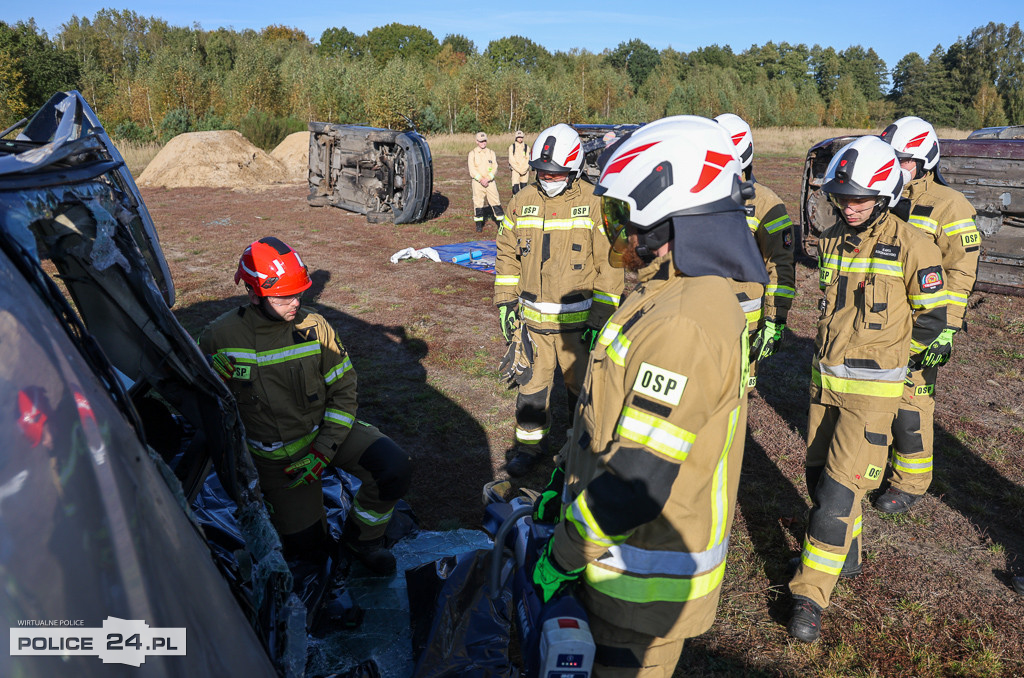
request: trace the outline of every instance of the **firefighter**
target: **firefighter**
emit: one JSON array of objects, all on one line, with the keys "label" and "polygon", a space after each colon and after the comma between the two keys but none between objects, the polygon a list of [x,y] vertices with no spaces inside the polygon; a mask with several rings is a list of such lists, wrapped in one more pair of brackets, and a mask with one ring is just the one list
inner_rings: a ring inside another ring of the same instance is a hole
[{"label": "firefighter", "polygon": [[500,327],[511,351],[514,346],[533,345],[531,374],[520,380],[516,408],[515,447],[505,470],[515,478],[528,472],[549,448],[550,400],[556,369],[560,368],[568,397],[568,406],[572,408],[578,395],[587,356],[601,327],[618,305],[624,284],[623,272],[608,265],[608,243],[602,232],[601,204],[589,184],[577,179],[584,161],[579,134],[565,123],[544,130],[533,144],[531,166],[536,172],[536,180],[513,197],[498,233],[494,301],[499,310]]},{"label": "firefighter", "polygon": [[621,140],[605,166],[595,192],[602,195],[606,233],[616,259],[638,274],[639,284],[606,324],[590,359],[570,438],[564,451],[565,476],[559,520],[532,573],[545,602],[577,582],[576,592],[587,612],[596,647],[594,677],[672,676],[685,639],[705,632],[713,623],[720,594],[742,463],[747,407],[748,331],[728,277],[767,283],[766,269],[745,221],[743,194],[753,188],[740,182],[740,162],[724,129],[712,120],[692,117],[660,127],[655,134]]},{"label": "firefighter", "polygon": [[[780,346],[786,326],[788,313],[796,293],[795,284],[793,225],[782,201],[771,189],[755,181],[752,170],[752,133],[748,124],[735,114],[727,113],[714,118],[724,127],[734,143],[743,168],[743,179],[754,182],[755,190],[754,196],[746,201],[746,214],[747,224],[754,236],[765,263],[769,278],[760,307],[748,312],[748,321],[754,325],[750,357],[752,362],[748,388],[756,386],[756,362],[774,354]],[[749,296],[750,292],[738,289],[737,293]],[[741,299],[741,305],[748,301],[753,299]]]},{"label": "firefighter", "polygon": [[905,180],[892,147],[877,137],[863,137],[845,146],[831,159],[822,188],[839,214],[838,222],[823,233],[818,244],[819,286],[823,292],[813,361],[805,478],[812,503],[803,549],[789,588],[794,598],[787,631],[802,642],[813,642],[819,636],[822,613],[840,576],[856,576],[860,571],[861,499],[880,484],[908,368],[928,363],[943,347],[941,337],[946,326],[946,292],[940,252],[932,240],[889,212],[899,199]]},{"label": "firefighter", "polygon": [[473,201],[475,212],[474,217],[476,233],[482,232],[487,213],[491,212],[496,224],[500,226],[504,215],[495,181],[497,164],[495,152],[487,148],[487,134],[481,131],[476,134],[477,147],[470,151],[468,155],[468,169],[473,181]]},{"label": "firefighter", "polygon": [[325,319],[311,309],[300,306],[300,295],[313,284],[297,252],[275,237],[265,237],[249,245],[240,257],[234,283],[245,282],[249,304],[225,313],[207,326],[198,343],[235,396],[271,520],[280,534],[286,557],[318,558],[328,547],[321,483],[323,471],[338,466],[361,481],[341,537],[345,549],[377,574],[393,574],[396,560],[386,546],[385,531],[396,503],[410,486],[411,464],[408,454],[376,428],[357,419],[356,375],[342,342]]},{"label": "firefighter", "polygon": [[947,348],[935,363],[911,370],[894,426],[890,486],[874,503],[876,508],[887,513],[904,513],[925,494],[931,482],[933,470],[934,396],[938,367],[948,362],[955,333],[965,328],[964,316],[968,299],[975,282],[981,239],[974,220],[976,211],[961,193],[945,185],[938,171],[940,152],[937,136],[931,124],[912,116],[899,119],[885,129],[881,138],[893,146],[902,168],[910,172],[911,180],[905,187],[902,195],[909,203],[909,222],[933,240],[942,252],[942,265],[946,274],[947,322],[943,335]]},{"label": "firefighter", "polygon": [[513,143],[508,147],[508,163],[511,174],[512,194],[514,196],[527,185],[529,177],[530,148],[525,142],[524,131],[516,130]]}]

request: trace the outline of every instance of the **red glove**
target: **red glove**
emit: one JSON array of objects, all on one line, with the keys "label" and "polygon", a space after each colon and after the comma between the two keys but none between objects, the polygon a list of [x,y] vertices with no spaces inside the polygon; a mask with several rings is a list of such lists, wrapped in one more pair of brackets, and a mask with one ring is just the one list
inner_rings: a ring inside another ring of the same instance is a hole
[{"label": "red glove", "polygon": [[293,489],[302,485],[311,484],[321,479],[324,471],[331,461],[320,452],[311,447],[309,453],[285,468],[284,472],[290,477],[296,479],[287,489]]}]

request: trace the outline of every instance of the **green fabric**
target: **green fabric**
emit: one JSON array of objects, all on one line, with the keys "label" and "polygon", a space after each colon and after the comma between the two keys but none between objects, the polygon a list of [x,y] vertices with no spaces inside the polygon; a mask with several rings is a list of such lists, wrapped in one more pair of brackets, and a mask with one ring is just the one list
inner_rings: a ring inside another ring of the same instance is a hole
[{"label": "green fabric", "polygon": [[553,541],[549,540],[543,550],[533,571],[533,582],[539,591],[544,603],[548,602],[571,584],[578,580],[586,568],[581,568],[567,572],[557,563],[551,553]]},{"label": "green fabric", "polygon": [[499,318],[501,330],[504,338],[506,342],[511,342],[514,336],[518,321],[516,314],[517,302],[507,302],[499,305]]},{"label": "green fabric", "polygon": [[921,364],[925,367],[936,367],[944,365],[948,362],[951,356],[953,337],[956,330],[952,328],[946,328],[940,334],[925,350],[922,355]]},{"label": "green fabric", "polygon": [[600,331],[596,329],[587,327],[581,334],[580,339],[583,344],[588,347],[588,351],[592,351],[600,334]]},{"label": "green fabric", "polygon": [[762,360],[771,356],[776,352],[781,344],[786,326],[785,322],[774,318],[767,318],[763,326],[758,332],[752,352],[756,357],[757,360]]}]

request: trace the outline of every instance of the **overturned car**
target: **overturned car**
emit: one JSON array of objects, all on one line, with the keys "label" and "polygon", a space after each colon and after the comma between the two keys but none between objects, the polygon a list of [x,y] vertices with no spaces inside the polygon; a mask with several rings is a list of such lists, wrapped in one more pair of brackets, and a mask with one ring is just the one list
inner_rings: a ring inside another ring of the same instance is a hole
[{"label": "overturned car", "polygon": [[425,219],[433,189],[433,173],[430,149],[425,139],[415,131],[404,132],[354,125],[313,122],[309,124],[310,131],[308,176],[309,188],[308,203],[313,206],[334,206],[365,215],[370,222],[409,223]]}]

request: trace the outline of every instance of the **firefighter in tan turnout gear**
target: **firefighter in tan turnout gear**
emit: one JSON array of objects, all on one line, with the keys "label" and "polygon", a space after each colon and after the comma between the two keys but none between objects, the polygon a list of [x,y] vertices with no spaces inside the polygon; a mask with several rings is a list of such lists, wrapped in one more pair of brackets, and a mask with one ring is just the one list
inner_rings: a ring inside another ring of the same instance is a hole
[{"label": "firefighter in tan turnout gear", "polygon": [[936,356],[935,363],[921,365],[912,369],[893,428],[892,474],[889,489],[875,500],[875,507],[886,513],[904,513],[925,494],[931,482],[933,472],[934,400],[938,367],[946,363],[950,357],[954,333],[965,328],[964,319],[968,298],[975,284],[981,239],[974,220],[975,210],[961,193],[943,184],[937,169],[940,153],[938,139],[932,125],[917,117],[904,117],[891,124],[882,134],[882,139],[892,145],[903,168],[910,172],[912,180],[904,188],[903,197],[909,204],[909,223],[934,240],[941,252],[947,298],[947,326],[943,333],[946,350]]},{"label": "firefighter in tan turnout gear", "polygon": [[908,367],[927,363],[942,347],[940,338],[946,327],[946,292],[940,252],[931,239],[889,212],[903,190],[904,176],[892,148],[876,136],[863,137],[842,148],[831,160],[822,186],[838,213],[838,223],[823,232],[818,244],[819,283],[823,293],[813,362],[806,465],[807,486],[813,503],[800,558],[789,587],[795,598],[787,631],[805,643],[818,638],[822,613],[840,576],[856,576],[860,571],[861,502],[866,493],[879,487],[886,462],[892,427],[904,389]]},{"label": "firefighter in tan turnout gear", "polygon": [[599,330],[618,305],[624,284],[623,273],[608,264],[608,243],[603,233],[600,202],[588,184],[577,178],[584,160],[579,136],[569,125],[559,124],[543,131],[534,143],[530,165],[537,173],[537,180],[512,197],[497,237],[496,275],[494,301],[499,310],[500,327],[512,353],[527,348],[526,371],[514,376],[518,387],[514,455],[505,468],[513,478],[525,474],[549,448],[550,402],[556,367],[561,369],[570,409],[577,399],[586,359]]},{"label": "firefighter in tan turnout gear", "polygon": [[685,639],[706,632],[714,622],[723,577],[741,467],[746,426],[747,326],[729,279],[767,283],[765,267],[745,222],[743,199],[753,187],[741,183],[739,162],[722,127],[710,119],[691,117],[621,141],[604,166],[596,192],[602,196],[607,236],[616,259],[637,272],[640,283],[605,326],[591,357],[564,460],[565,479],[560,510],[551,512],[559,521],[534,570],[533,579],[546,601],[571,584],[586,609],[596,648],[594,677],[672,676]]},{"label": "firefighter in tan turnout gear", "polygon": [[512,144],[508,147],[508,161],[511,177],[512,195],[514,196],[527,185],[529,177],[530,148],[525,142],[525,136],[523,131],[517,130]]},{"label": "firefighter in tan turnout gear", "polygon": [[745,180],[754,182],[755,189],[754,196],[746,200],[746,220],[765,262],[769,280],[758,308],[754,309],[754,300],[741,300],[741,306],[749,301],[748,321],[756,328],[751,347],[751,372],[748,385],[752,389],[756,384],[756,362],[769,357],[777,351],[783,338],[789,312],[795,296],[794,240],[793,226],[783,202],[772,190],[756,181],[753,176],[752,165],[753,148],[751,128],[736,114],[726,113],[715,118],[726,130],[734,144],[742,165]]},{"label": "firefighter in tan turnout gear", "polygon": [[244,281],[250,303],[221,315],[205,329],[198,343],[235,396],[270,517],[281,536],[286,556],[314,558],[328,550],[321,482],[323,471],[335,465],[361,480],[341,540],[349,552],[378,574],[395,572],[395,558],[386,547],[384,533],[398,499],[404,495],[410,484],[411,462],[405,451],[373,427],[357,419],[356,375],[347,352],[332,327],[320,314],[300,305],[299,295],[313,284],[297,252],[275,237],[267,237],[251,244],[241,255],[234,282]]},{"label": "firefighter in tan turnout gear", "polygon": [[489,210],[499,227],[504,215],[495,179],[497,171],[497,162],[495,152],[487,148],[487,134],[479,131],[476,135],[476,146],[468,155],[468,168],[473,184],[473,199],[475,228],[476,232],[482,232],[484,222]]}]

